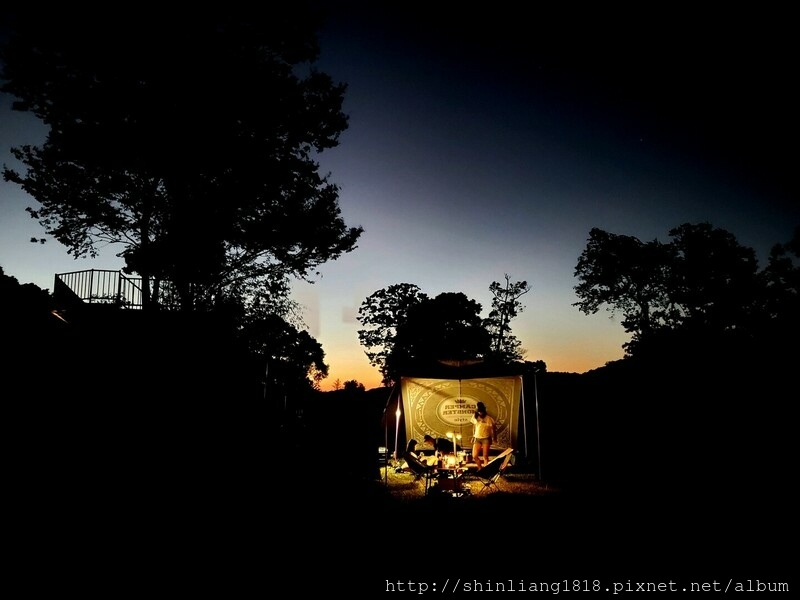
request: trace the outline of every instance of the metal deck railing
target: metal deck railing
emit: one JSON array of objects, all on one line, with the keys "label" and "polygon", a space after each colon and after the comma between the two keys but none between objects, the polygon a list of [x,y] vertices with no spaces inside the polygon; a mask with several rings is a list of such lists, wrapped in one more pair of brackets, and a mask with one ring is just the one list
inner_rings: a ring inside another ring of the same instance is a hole
[{"label": "metal deck railing", "polygon": [[[66,288],[70,291],[73,297],[85,303],[104,304],[110,304],[124,308],[139,309],[143,308],[142,277],[130,277],[119,271],[91,269],[87,270],[56,274],[55,279],[54,293],[62,293]],[[159,305],[164,308],[175,308],[177,304],[173,288],[168,282],[160,282],[158,289]],[[155,281],[151,285],[151,290],[156,286]]]}]

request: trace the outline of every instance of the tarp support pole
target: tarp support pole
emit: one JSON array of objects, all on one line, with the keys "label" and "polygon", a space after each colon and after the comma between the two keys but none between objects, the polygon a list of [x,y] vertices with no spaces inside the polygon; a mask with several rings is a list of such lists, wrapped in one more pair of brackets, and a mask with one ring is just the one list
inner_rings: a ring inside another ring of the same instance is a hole
[{"label": "tarp support pole", "polygon": [[528,451],[527,419],[526,414],[525,405],[524,382],[524,378],[520,378],[521,401],[522,407],[523,430],[523,434],[525,446],[525,458],[527,462],[529,456]]},{"label": "tarp support pole", "polygon": [[384,483],[388,487],[389,453],[388,447],[389,449],[388,425],[389,421],[387,412],[393,396],[399,385],[399,383],[395,383],[388,397],[384,409],[384,413],[383,417],[385,425],[384,461]]}]

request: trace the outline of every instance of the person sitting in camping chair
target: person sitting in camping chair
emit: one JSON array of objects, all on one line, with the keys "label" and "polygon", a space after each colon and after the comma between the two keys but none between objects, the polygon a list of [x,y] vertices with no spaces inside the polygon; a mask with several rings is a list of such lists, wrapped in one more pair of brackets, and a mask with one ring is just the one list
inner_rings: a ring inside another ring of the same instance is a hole
[{"label": "person sitting in camping chair", "polygon": [[445,438],[434,438],[430,435],[426,434],[423,439],[425,446],[425,450],[433,449],[433,455],[437,452],[444,454],[450,454],[461,451],[461,447],[453,442],[452,440]]},{"label": "person sitting in camping chair", "polygon": [[408,442],[404,456],[407,463],[409,455],[416,461],[427,467],[431,467],[435,465],[437,461],[435,453],[427,456],[424,452],[417,449],[418,440],[412,439]]},{"label": "person sitting in camping chair", "polygon": [[413,439],[408,442],[404,458],[406,466],[410,472],[414,474],[414,480],[424,479],[426,495],[429,490],[434,473],[434,467],[421,459],[416,452],[417,441]]}]

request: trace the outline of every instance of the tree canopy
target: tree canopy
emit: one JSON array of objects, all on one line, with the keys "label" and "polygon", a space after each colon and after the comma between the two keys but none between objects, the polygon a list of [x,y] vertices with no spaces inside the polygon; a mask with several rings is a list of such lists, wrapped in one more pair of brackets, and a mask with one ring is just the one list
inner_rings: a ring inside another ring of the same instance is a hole
[{"label": "tree canopy", "polygon": [[66,246],[73,256],[95,255],[101,245],[118,244],[128,272],[142,275],[147,304],[158,301],[149,284],[168,280],[176,287],[184,308],[215,302],[221,295],[240,295],[246,282],[270,284],[290,276],[308,278],[319,265],[354,249],[363,229],[345,225],[338,204],[338,187],[319,171],[316,154],[335,146],[348,121],[341,107],[346,87],[316,69],[318,20],[300,4],[236,14],[149,15],[135,10],[104,19],[102,28],[78,11],[66,11],[60,19],[17,18],[2,49],[2,90],[17,98],[13,108],[33,113],[50,128],[44,145],[13,148],[13,155],[27,168],[24,173],[5,167],[4,179],[17,183],[39,203],[28,211],[51,236]]},{"label": "tree canopy", "polygon": [[358,333],[360,341],[372,365],[379,368],[385,385],[395,382],[404,369],[417,364],[431,364],[441,361],[457,362],[477,360],[489,360],[508,363],[522,358],[520,343],[511,332],[510,322],[523,308],[519,300],[530,288],[526,281],[514,282],[506,274],[505,283],[493,282],[489,288],[494,297],[491,311],[486,319],[481,317],[482,305],[460,292],[445,292],[431,298],[416,285],[407,283],[396,284],[375,292],[365,299],[359,309],[358,320],[363,327]]},{"label": "tree canopy", "polygon": [[493,296],[491,311],[484,323],[492,338],[491,353],[504,362],[509,362],[522,359],[524,354],[521,347],[521,343],[511,332],[510,321],[525,309],[520,300],[520,298],[532,289],[526,281],[512,282],[510,278],[506,273],[504,284],[493,282],[489,289]]},{"label": "tree canopy", "polygon": [[797,331],[800,326],[800,226],[796,226],[791,241],[776,244],[772,247],[767,265],[761,274],[763,286],[764,300],[764,318],[768,320],[769,326],[772,330],[786,328],[790,331]]},{"label": "tree canopy", "polygon": [[460,292],[444,292],[433,298],[423,300],[409,309],[406,320],[398,324],[392,352],[387,361],[387,366],[390,372],[395,374],[401,372],[403,368],[419,362],[428,363],[440,360],[456,361],[483,358],[489,354],[491,341],[489,332],[485,328],[480,314],[483,307]]},{"label": "tree canopy", "polygon": [[622,325],[626,332],[645,337],[655,328],[665,325],[673,316],[666,290],[667,281],[665,269],[669,261],[667,249],[656,240],[644,243],[632,236],[611,234],[598,228],[592,228],[586,247],[579,258],[575,271],[579,284],[574,288],[579,301],[573,304],[586,314],[595,314],[605,304],[612,313],[623,313]]},{"label": "tree canopy", "polygon": [[796,313],[800,267],[791,255],[798,256],[797,231],[792,242],[774,245],[767,267],[759,273],[755,250],[741,245],[731,233],[707,223],[693,224],[686,223],[670,230],[671,243],[643,242],[634,237],[612,234],[596,228],[592,229],[586,246],[577,263],[575,274],[580,282],[574,287],[579,300],[574,305],[587,314],[596,314],[604,304],[611,313],[622,313],[622,326],[633,336],[625,347],[628,355],[664,342],[676,336],[722,340],[763,340],[768,331],[777,331],[776,322],[797,329]]},{"label": "tree canopy", "polygon": [[428,299],[427,295],[417,285],[406,283],[392,285],[373,293],[364,300],[359,308],[357,319],[363,328],[357,332],[359,339],[371,364],[379,369],[383,377],[383,383],[387,385],[392,381],[387,362],[393,351],[398,326],[406,321],[412,307]]}]

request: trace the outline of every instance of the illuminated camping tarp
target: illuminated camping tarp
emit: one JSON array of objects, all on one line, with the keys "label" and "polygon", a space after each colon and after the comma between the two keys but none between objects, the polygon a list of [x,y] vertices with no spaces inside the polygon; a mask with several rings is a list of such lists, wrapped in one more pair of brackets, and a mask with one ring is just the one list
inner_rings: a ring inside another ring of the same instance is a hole
[{"label": "illuminated camping tarp", "polygon": [[497,430],[496,448],[519,448],[520,438],[520,409],[522,397],[522,376],[501,376],[481,378],[455,379],[402,377],[400,384],[406,434],[406,440],[415,439],[421,443],[425,434],[443,438],[449,433],[461,437],[461,447],[471,447],[473,428],[470,418],[476,410],[477,402],[483,401],[489,414],[495,419]]}]

